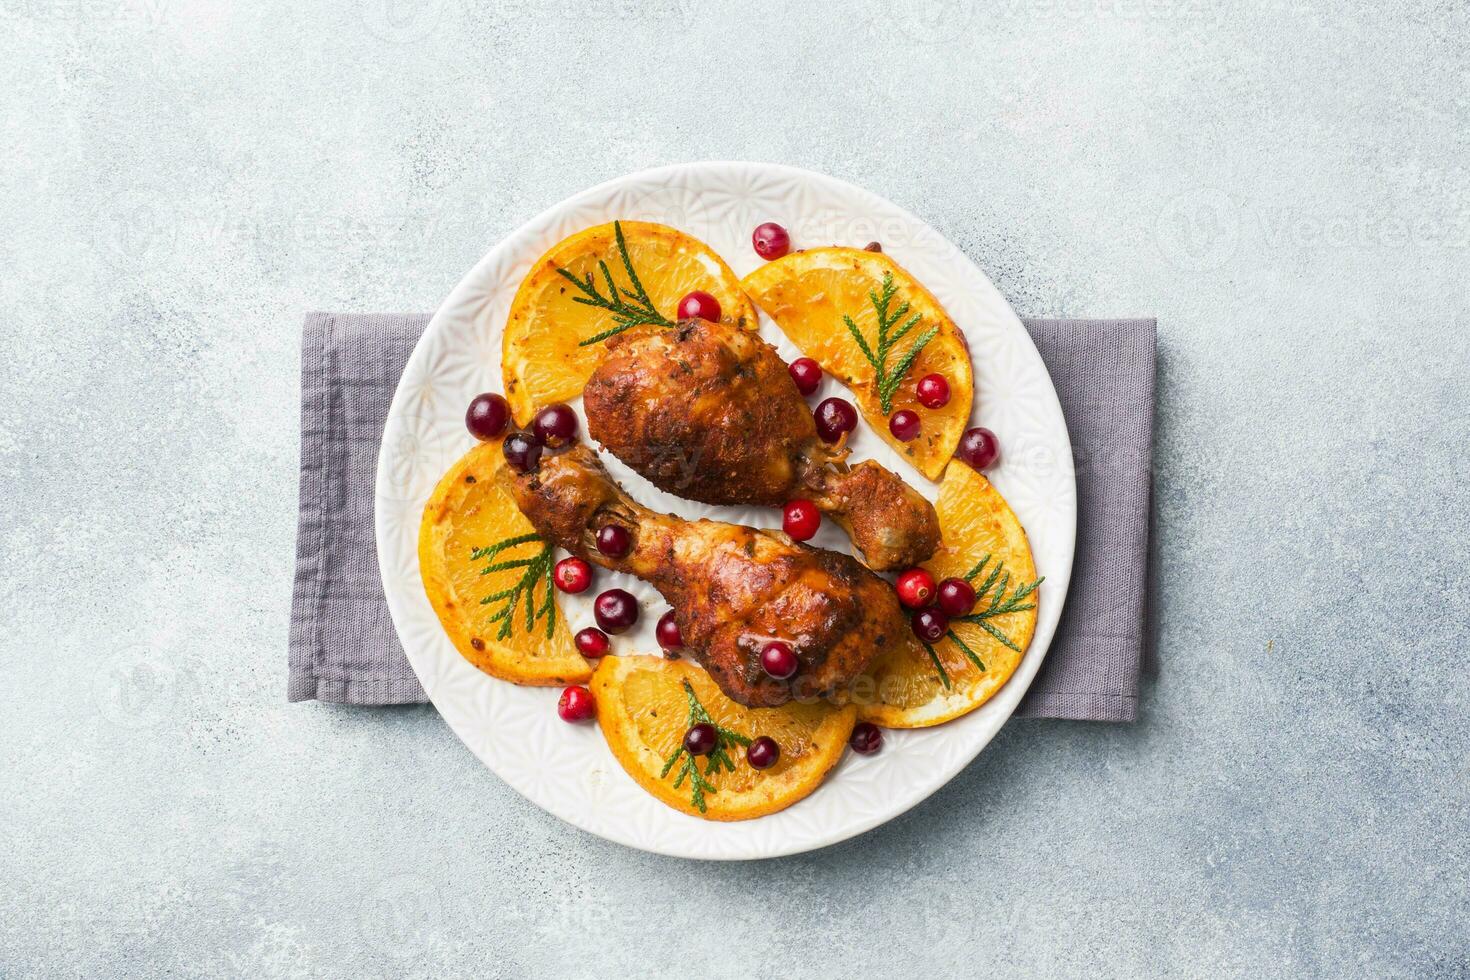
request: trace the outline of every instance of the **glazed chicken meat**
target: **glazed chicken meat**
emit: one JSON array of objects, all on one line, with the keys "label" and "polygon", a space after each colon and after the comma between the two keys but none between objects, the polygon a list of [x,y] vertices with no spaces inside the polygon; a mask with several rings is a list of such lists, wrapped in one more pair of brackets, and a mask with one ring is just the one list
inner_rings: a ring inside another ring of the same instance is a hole
[{"label": "glazed chicken meat", "polygon": [[938,520],[931,504],[894,474],[873,461],[846,465],[847,449],[821,442],[811,412],[779,355],[756,334],[729,324],[687,319],[672,329],[632,330],[608,340],[606,353],[584,389],[584,407],[590,435],[636,472],[668,492],[705,503],[779,506],[795,498],[807,498],[845,530],[869,567],[881,571],[911,567],[931,557],[939,542]]},{"label": "glazed chicken meat", "polygon": [[[514,501],[544,539],[602,567],[627,572],[652,584],[670,604],[690,658],[700,662],[728,697],[750,707],[774,707],[797,697],[823,697],[842,690],[880,653],[903,641],[909,627],[892,588],[851,556],[795,543],[781,533],[707,520],[692,522],[654,512],[634,502],[609,476],[593,450],[577,444],[563,452],[545,454],[525,473],[504,470]],[[797,673],[786,681],[773,678],[761,668],[761,650],[775,639],[789,644],[800,661]],[[632,545],[622,557],[609,557],[596,548],[596,533],[611,523],[627,530]]]}]

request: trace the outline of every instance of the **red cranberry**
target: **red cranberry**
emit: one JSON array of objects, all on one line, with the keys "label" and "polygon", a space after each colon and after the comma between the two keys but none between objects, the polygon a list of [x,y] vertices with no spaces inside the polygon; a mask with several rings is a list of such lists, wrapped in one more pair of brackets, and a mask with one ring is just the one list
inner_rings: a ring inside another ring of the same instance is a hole
[{"label": "red cranberry", "polygon": [[525,473],[536,468],[543,451],[542,446],[531,433],[520,431],[508,435],[502,445],[503,453],[508,464],[518,473]]},{"label": "red cranberry", "polygon": [[795,383],[798,390],[803,396],[808,396],[814,393],[820,385],[823,375],[820,365],[814,359],[802,357],[792,362],[788,368],[790,375]]},{"label": "red cranberry", "polygon": [[759,736],[753,740],[746,750],[746,759],[752,768],[758,770],[764,770],[774,766],[779,759],[780,753],[779,746],[774,739],[768,736]]},{"label": "red cranberry", "polygon": [[938,604],[941,610],[951,618],[955,618],[969,614],[973,609],[977,596],[974,588],[962,578],[947,578],[940,583],[938,593]]},{"label": "red cranberry", "polygon": [[807,541],[816,534],[821,524],[821,513],[811,501],[803,499],[789,501],[783,508],[783,529],[794,541]]},{"label": "red cranberry", "polygon": [[559,448],[576,440],[579,429],[579,421],[574,411],[568,405],[557,403],[541,409],[535,416],[532,423],[532,429],[541,443],[546,447]]},{"label": "red cranberry", "polygon": [[577,632],[573,640],[578,650],[586,659],[599,659],[607,654],[610,648],[610,641],[607,635],[595,627],[587,627]]},{"label": "red cranberry", "polygon": [[890,417],[889,428],[894,437],[903,442],[911,441],[918,436],[921,426],[921,419],[915,411],[905,409],[896,412]]},{"label": "red cranberry", "polygon": [[718,742],[718,734],[714,726],[707,722],[701,722],[690,727],[686,733],[683,742],[684,747],[691,755],[700,756],[707,755],[714,751]]},{"label": "red cranberry", "polygon": [[949,626],[948,617],[938,609],[931,607],[916,611],[911,618],[911,626],[915,634],[922,640],[931,644],[939,641],[946,633]]},{"label": "red cranberry", "polygon": [[936,409],[943,407],[950,400],[951,394],[949,385],[946,378],[942,375],[936,373],[924,376],[917,384],[916,393],[919,402],[927,408]]},{"label": "red cranberry", "polygon": [[615,635],[626,631],[636,623],[639,617],[639,609],[636,599],[627,591],[615,588],[607,590],[599,594],[594,601],[594,615],[598,625],[604,632]]},{"label": "red cranberry", "polygon": [[882,731],[877,726],[870,722],[859,722],[854,727],[849,740],[849,745],[855,752],[865,755],[873,755],[881,750],[883,741]]},{"label": "red cranberry", "polygon": [[982,427],[976,427],[966,431],[960,439],[956,455],[977,470],[982,470],[992,465],[999,455],[999,446],[997,438],[992,431]]},{"label": "red cranberry", "polygon": [[666,651],[673,651],[681,649],[684,645],[682,636],[676,621],[673,610],[669,610],[660,617],[656,627],[656,639],[660,647]]},{"label": "red cranberry", "polygon": [[574,557],[569,557],[557,562],[553,570],[553,581],[560,591],[570,594],[578,594],[587,590],[590,586],[592,578],[591,566],[584,560]]},{"label": "red cranberry", "polygon": [[632,541],[630,532],[625,528],[616,524],[606,524],[596,532],[596,545],[600,553],[611,558],[621,558],[627,555],[631,548]]},{"label": "red cranberry", "polygon": [[708,292],[696,290],[685,295],[680,301],[677,308],[677,316],[678,320],[695,319],[701,319],[712,322],[719,322],[721,315],[721,306],[717,299]]},{"label": "red cranberry", "polygon": [[914,568],[902,573],[897,580],[896,590],[903,605],[911,609],[920,609],[928,605],[935,595],[935,581],[928,571],[920,568]]},{"label": "red cranberry", "polygon": [[761,653],[761,664],[766,673],[777,680],[789,679],[796,674],[799,668],[799,661],[791,646],[784,642],[778,640],[767,643]]},{"label": "red cranberry", "polygon": [[466,425],[471,434],[478,440],[487,441],[497,438],[504,432],[510,417],[509,405],[504,397],[494,393],[482,393],[472,400],[466,414]]},{"label": "red cranberry", "polygon": [[857,411],[851,403],[839,397],[831,397],[820,402],[814,414],[816,426],[819,435],[826,443],[837,443],[842,435],[852,431],[856,427],[858,419]]},{"label": "red cranberry", "polygon": [[595,714],[595,698],[587,688],[580,686],[568,686],[563,691],[558,702],[558,714],[566,722],[579,722],[591,719]]},{"label": "red cranberry", "polygon": [[774,260],[787,254],[790,248],[790,236],[785,228],[775,222],[767,222],[757,226],[752,236],[752,243],[755,251],[765,260]]}]

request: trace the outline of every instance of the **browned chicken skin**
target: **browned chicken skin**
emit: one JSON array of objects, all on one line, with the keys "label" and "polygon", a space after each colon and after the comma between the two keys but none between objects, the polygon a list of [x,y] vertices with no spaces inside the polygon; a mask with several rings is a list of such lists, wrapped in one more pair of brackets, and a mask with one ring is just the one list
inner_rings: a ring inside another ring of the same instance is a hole
[{"label": "browned chicken skin", "polygon": [[[652,584],[671,605],[687,649],[731,699],[751,707],[773,707],[792,699],[821,697],[844,689],[880,651],[904,640],[908,626],[892,588],[850,556],[794,543],[782,533],[705,520],[692,522],[654,512],[635,503],[610,477],[591,449],[578,445],[556,455],[543,455],[536,469],[519,475],[506,468],[515,502],[543,537],[578,556],[606,568],[628,572]],[[791,644],[801,665],[794,678],[779,682],[765,673],[760,664],[760,650],[774,638]],[[595,548],[595,531],[612,522],[630,531],[633,544],[625,558],[610,559]]]},{"label": "browned chicken skin", "polygon": [[631,331],[608,340],[607,352],[584,389],[584,408],[591,436],[639,474],[664,490],[704,503],[779,506],[792,499],[807,498],[844,528],[871,569],[890,570],[911,567],[931,557],[940,540],[934,507],[896,475],[871,460],[847,467],[847,451],[820,441],[811,413],[777,352],[752,332],[727,324],[692,319],[670,329]]}]

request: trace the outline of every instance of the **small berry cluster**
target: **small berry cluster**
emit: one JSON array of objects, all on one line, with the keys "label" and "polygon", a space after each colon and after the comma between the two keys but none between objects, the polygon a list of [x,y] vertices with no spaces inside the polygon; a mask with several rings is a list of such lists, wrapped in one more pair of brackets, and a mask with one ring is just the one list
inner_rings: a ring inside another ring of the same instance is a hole
[{"label": "small berry cluster", "polygon": [[[538,465],[544,448],[560,449],[577,441],[580,425],[575,413],[567,404],[557,403],[539,410],[529,429],[510,432],[502,442],[502,450],[508,463],[519,473],[529,472]],[[501,436],[509,426],[511,415],[507,399],[496,393],[482,393],[472,400],[466,413],[466,424],[470,433],[479,441],[491,441]]]},{"label": "small berry cluster", "polygon": [[937,584],[929,572],[921,568],[913,568],[901,574],[897,579],[896,590],[901,603],[913,612],[911,626],[915,634],[923,641],[930,644],[936,643],[947,634],[952,619],[968,615],[974,607],[977,597],[975,588],[963,578],[947,578]]}]

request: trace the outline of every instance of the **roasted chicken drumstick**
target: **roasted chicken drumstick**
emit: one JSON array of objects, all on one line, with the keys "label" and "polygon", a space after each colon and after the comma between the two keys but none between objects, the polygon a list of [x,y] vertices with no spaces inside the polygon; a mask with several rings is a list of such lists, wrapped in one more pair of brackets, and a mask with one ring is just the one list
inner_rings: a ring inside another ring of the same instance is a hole
[{"label": "roasted chicken drumstick", "polygon": [[[543,538],[594,564],[630,573],[651,583],[669,602],[690,656],[702,664],[729,698],[747,706],[772,708],[796,697],[820,697],[843,689],[877,654],[904,640],[910,630],[891,587],[848,555],[796,544],[781,533],[706,520],[692,522],[656,513],[634,502],[609,476],[594,452],[579,444],[556,455],[546,454],[525,474],[506,469],[514,501]],[[763,671],[761,650],[778,639],[795,651],[800,666],[793,677],[779,681]],[[628,530],[632,544],[622,558],[603,555],[594,544],[597,531],[612,523]]]},{"label": "roasted chicken drumstick", "polygon": [[704,503],[779,506],[792,499],[807,498],[844,528],[869,567],[880,571],[911,567],[929,558],[940,541],[934,507],[893,473],[872,461],[846,466],[847,451],[820,441],[811,413],[777,352],[753,333],[728,324],[689,319],[672,328],[627,332],[608,340],[606,354],[584,389],[584,408],[591,436],[634,470],[664,490]]}]

